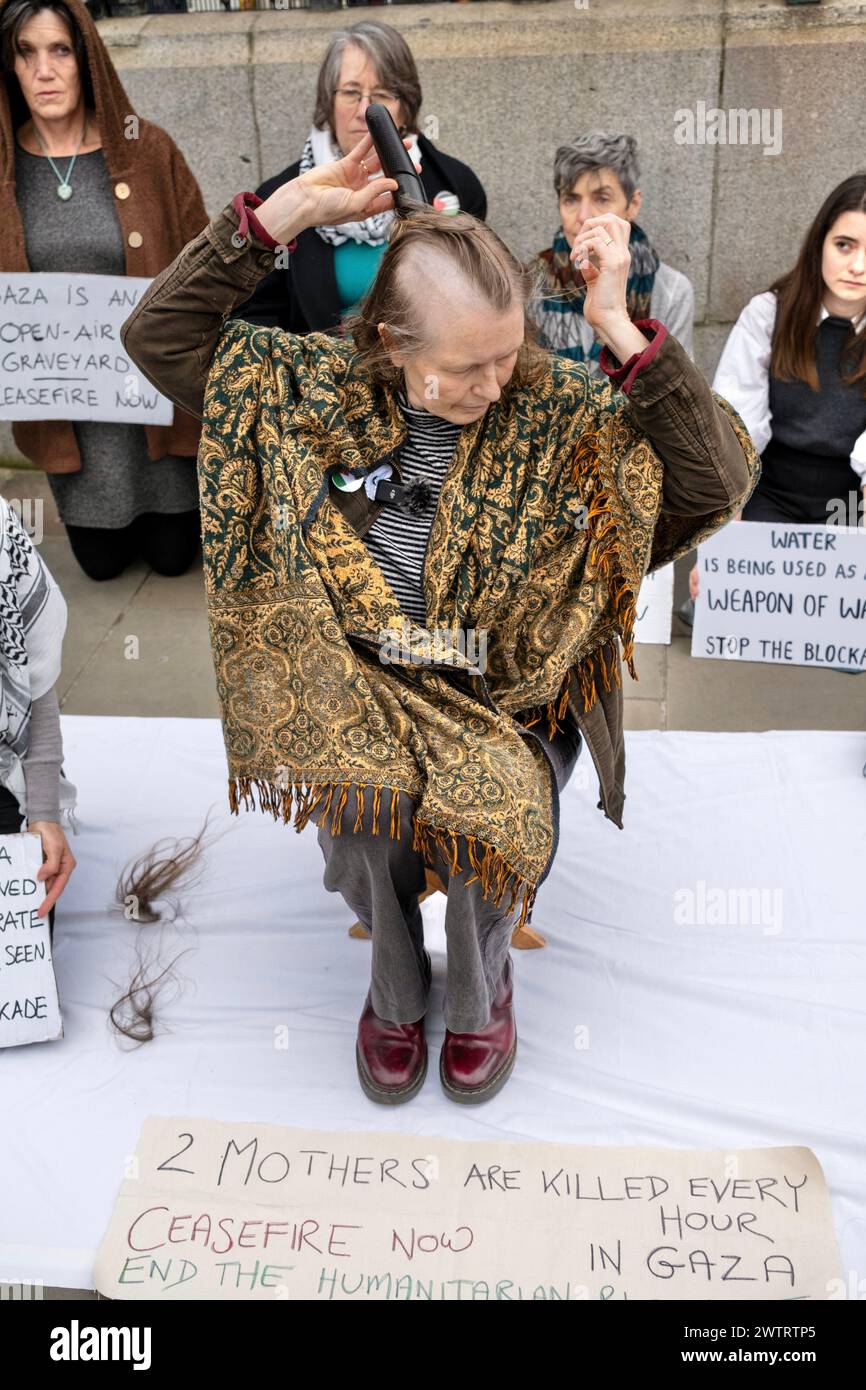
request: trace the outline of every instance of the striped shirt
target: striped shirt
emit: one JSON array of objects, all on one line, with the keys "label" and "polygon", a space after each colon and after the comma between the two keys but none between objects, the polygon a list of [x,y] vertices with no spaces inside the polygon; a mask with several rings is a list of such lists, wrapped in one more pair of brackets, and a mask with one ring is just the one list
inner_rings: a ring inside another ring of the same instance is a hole
[{"label": "striped shirt", "polygon": [[363,537],[369,552],[391,586],[405,614],[426,628],[427,615],[423,589],[423,572],[427,545],[441,489],[463,427],[410,404],[401,390],[397,399],[409,432],[397,458],[404,486],[424,479],[430,487],[430,501],[420,515],[412,515],[405,507],[385,506]]}]

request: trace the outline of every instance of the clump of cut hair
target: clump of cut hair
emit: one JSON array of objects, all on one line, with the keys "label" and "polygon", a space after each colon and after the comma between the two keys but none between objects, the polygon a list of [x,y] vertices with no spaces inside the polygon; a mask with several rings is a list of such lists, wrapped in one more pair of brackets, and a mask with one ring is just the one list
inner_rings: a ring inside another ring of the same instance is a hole
[{"label": "clump of cut hair", "polygon": [[[169,896],[170,891],[182,888],[187,891],[198,885],[204,871],[205,836],[210,818],[209,814],[198,834],[182,840],[166,837],[157,841],[131,864],[122,870],[118,880],[113,908],[126,912],[131,898],[135,905],[131,919],[139,928],[163,921],[164,914],[154,905],[165,898],[170,909],[169,921],[174,922],[181,910],[180,899]],[[139,1044],[153,1040],[157,998],[167,980],[175,980],[173,971],[184,950],[163,968],[146,952],[140,931],[136,941],[136,966],[128,988],[110,1009],[110,1021],[117,1033]]]},{"label": "clump of cut hair", "polygon": [[[441,258],[470,286],[477,299],[499,313],[507,313],[518,302],[524,311],[524,338],[507,389],[534,385],[549,369],[549,352],[539,344],[537,328],[531,316],[531,306],[543,293],[543,267],[523,264],[491,227],[467,212],[446,215],[428,204],[413,202],[406,216],[395,218],[391,238],[372,286],[355,313],[346,318],[342,329],[354,339],[360,364],[373,382],[394,388],[402,382],[402,369],[391,362],[390,349],[414,357],[428,345],[423,319],[411,290],[411,263],[419,254],[432,263]],[[381,341],[378,323],[384,323],[391,341],[391,349]]]}]

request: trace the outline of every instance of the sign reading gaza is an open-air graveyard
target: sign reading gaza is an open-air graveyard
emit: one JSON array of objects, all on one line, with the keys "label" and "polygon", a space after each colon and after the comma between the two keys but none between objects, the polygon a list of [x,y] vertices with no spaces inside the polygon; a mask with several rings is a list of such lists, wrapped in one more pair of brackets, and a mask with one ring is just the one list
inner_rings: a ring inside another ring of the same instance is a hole
[{"label": "sign reading gaza is an open-air graveyard", "polygon": [[124,352],[119,331],[151,281],[145,277],[48,273],[0,273],[0,418],[14,421],[39,420],[87,420],[166,425],[172,422],[174,405],[146,380]]}]

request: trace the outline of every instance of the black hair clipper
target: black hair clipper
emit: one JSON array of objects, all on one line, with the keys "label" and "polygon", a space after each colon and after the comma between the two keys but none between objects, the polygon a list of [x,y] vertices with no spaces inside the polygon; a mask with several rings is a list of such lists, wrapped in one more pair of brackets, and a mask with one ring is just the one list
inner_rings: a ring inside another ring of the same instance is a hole
[{"label": "black hair clipper", "polygon": [[366,112],[366,122],[382,167],[382,175],[397,180],[398,188],[393,192],[394,208],[397,216],[407,216],[413,203],[430,204],[411,157],[403,142],[392,116],[387,107],[379,103],[369,103]]}]

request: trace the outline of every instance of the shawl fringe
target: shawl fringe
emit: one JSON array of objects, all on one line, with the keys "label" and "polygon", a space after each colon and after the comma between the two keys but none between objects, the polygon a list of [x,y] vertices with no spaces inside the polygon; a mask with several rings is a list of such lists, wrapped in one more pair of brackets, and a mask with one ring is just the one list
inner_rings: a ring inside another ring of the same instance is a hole
[{"label": "shawl fringe", "polygon": [[[335,835],[343,832],[343,819],[350,789],[355,790],[355,815],[351,832],[356,833],[362,828],[365,803],[365,786],[352,783],[282,783],[260,778],[237,776],[228,778],[228,795],[231,814],[238,814],[241,801],[245,810],[259,809],[292,824],[299,833],[322,802],[319,825],[331,814],[330,831]],[[449,878],[463,872],[459,859],[459,840],[464,837],[472,874],[464,881],[467,886],[479,880],[483,899],[500,907],[506,892],[511,892],[505,912],[510,913],[522,892],[521,916],[514,929],[522,928],[531,912],[537,888],[513,867],[493,845],[475,836],[465,837],[412,815],[412,848],[426,858],[432,856],[434,843],[441,851],[449,867]],[[390,786],[389,838],[401,839],[400,786]],[[372,834],[378,835],[383,785],[374,785],[373,790]]]},{"label": "shawl fringe", "polygon": [[[589,535],[589,561],[607,581],[612,599],[613,622],[621,636],[624,660],[633,680],[639,680],[634,664],[634,629],[637,611],[637,595],[625,575],[619,529],[611,505],[611,497],[601,478],[597,452],[597,442],[594,437],[583,440],[572,468],[572,482],[588,475],[596,485],[587,516]],[[597,700],[599,684],[609,693],[613,684],[621,686],[620,665],[612,638],[608,636],[602,644],[597,646],[567,671],[555,698],[543,705],[536,705],[516,716],[524,727],[529,728],[546,718],[549,740],[564,729],[561,723],[567,708],[572,679],[576,679],[584,711],[588,711]]]}]

